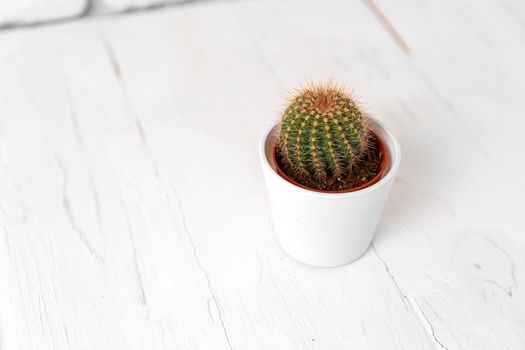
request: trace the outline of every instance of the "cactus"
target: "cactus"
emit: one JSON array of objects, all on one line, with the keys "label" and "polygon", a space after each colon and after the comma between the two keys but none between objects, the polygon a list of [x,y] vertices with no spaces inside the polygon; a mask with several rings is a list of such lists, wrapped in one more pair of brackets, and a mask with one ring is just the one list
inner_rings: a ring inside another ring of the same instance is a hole
[{"label": "cactus", "polygon": [[353,166],[361,159],[368,148],[371,133],[369,121],[365,114],[361,112],[355,102],[342,87],[330,83],[319,85],[311,85],[299,91],[291,100],[281,118],[278,147],[278,152],[288,175],[298,182],[307,183],[311,186],[320,189],[326,188],[326,183],[343,182],[351,175]]}]

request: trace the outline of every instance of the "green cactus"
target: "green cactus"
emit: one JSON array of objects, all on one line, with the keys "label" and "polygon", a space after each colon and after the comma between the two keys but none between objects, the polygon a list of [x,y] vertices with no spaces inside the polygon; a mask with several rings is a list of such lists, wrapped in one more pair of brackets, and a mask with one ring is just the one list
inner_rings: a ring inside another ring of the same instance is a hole
[{"label": "green cactus", "polygon": [[308,183],[316,188],[322,189],[327,182],[344,181],[351,174],[352,168],[362,157],[368,147],[371,133],[369,120],[345,90],[339,86],[330,83],[321,85],[311,85],[299,91],[291,100],[281,118],[279,137],[278,151],[288,175],[298,181],[306,179]]}]

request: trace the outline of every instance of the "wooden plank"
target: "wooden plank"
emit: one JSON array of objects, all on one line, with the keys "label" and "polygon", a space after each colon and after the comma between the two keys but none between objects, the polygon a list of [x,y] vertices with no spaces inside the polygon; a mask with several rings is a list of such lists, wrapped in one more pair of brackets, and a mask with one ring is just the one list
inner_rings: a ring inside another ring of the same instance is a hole
[{"label": "wooden plank", "polygon": [[147,10],[153,8],[160,8],[173,5],[184,4],[192,1],[184,0],[94,0],[92,8],[90,12],[91,15],[96,15],[112,13],[117,13],[135,11],[140,11]]}]

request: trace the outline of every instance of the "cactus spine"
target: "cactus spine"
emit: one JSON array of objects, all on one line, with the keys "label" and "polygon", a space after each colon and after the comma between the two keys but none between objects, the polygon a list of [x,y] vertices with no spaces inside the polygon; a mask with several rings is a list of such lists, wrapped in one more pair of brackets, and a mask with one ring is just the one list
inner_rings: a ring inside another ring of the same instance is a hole
[{"label": "cactus spine", "polygon": [[354,101],[342,87],[331,84],[311,85],[301,90],[293,97],[281,118],[278,151],[290,176],[300,183],[299,179],[307,179],[318,188],[328,181],[344,181],[351,172],[352,167],[360,159],[367,149],[370,136],[370,124],[367,118],[359,109]]}]

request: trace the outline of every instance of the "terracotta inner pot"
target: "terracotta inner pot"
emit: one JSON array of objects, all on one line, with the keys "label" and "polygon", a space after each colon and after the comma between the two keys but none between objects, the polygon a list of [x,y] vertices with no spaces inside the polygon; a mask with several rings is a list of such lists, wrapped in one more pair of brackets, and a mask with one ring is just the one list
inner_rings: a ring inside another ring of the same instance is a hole
[{"label": "terracotta inner pot", "polygon": [[281,169],[277,160],[277,142],[273,148],[273,160],[276,167],[277,173],[283,178],[289,182],[299,187],[309,190],[317,192],[328,193],[344,193],[357,191],[363,189],[372,185],[376,183],[381,179],[384,172],[386,168],[388,161],[388,153],[386,150],[383,142],[379,136],[373,132],[372,133],[376,139],[377,144],[381,155],[381,160],[380,169],[377,175],[373,178],[367,182],[359,186],[350,189],[329,191],[311,188],[301,184],[297,182],[290,177]]}]

